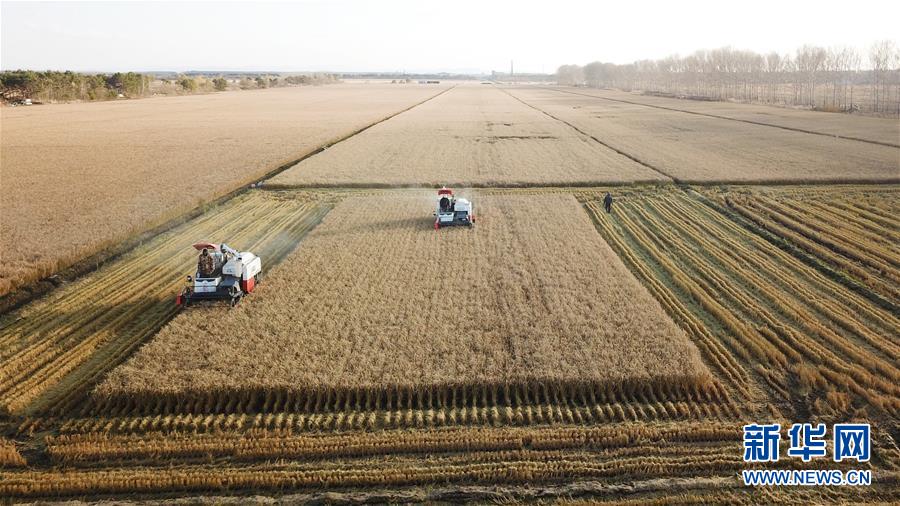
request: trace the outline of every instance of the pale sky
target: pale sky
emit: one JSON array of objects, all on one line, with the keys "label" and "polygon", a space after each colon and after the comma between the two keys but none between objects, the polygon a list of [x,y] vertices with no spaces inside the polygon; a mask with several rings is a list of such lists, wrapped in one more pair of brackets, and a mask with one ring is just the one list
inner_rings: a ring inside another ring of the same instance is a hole
[{"label": "pale sky", "polygon": [[899,1],[826,1],[758,0],[748,1],[577,1],[405,0],[309,0],[292,2],[207,2],[185,3],[135,2],[0,3],[0,68],[7,70],[20,68],[89,71],[151,70],[396,71],[419,72],[428,71],[473,72],[508,71],[512,59],[517,72],[552,72],[563,63],[583,64],[595,60],[623,63],[726,46],[763,52],[791,52],[804,43],[826,46],[849,45],[865,50],[877,39],[898,40]]}]

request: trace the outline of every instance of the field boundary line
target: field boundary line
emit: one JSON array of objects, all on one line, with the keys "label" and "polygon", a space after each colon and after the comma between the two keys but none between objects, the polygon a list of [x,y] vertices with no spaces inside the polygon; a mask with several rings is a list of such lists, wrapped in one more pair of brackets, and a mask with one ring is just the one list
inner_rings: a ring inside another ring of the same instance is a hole
[{"label": "field boundary line", "polygon": [[571,123],[560,118],[538,107],[527,102],[504,89],[497,89],[525,105],[553,119],[566,125],[587,137],[622,156],[627,158],[666,177],[678,184],[683,184],[683,181],[648,163],[626,152],[614,147],[577,127]]},{"label": "field boundary line", "polygon": [[410,106],[377,120],[338,138],[326,142],[297,158],[281,164],[260,176],[251,177],[232,190],[209,201],[200,204],[172,218],[165,218],[148,228],[133,235],[108,241],[114,244],[85,257],[60,270],[49,275],[17,287],[12,291],[0,297],[0,317],[50,293],[60,286],[96,271],[104,265],[117,259],[157,236],[198,217],[242,194],[251,190],[250,183],[257,181],[265,181],[309,158],[374,126],[421,105],[453,89],[454,85]]},{"label": "field boundary line", "polygon": [[900,144],[878,141],[856,137],[837,134],[832,134],[811,130],[751,120],[735,118],[727,116],[688,110],[671,107],[643,103],[594,95],[555,88],[546,88],[554,91],[604,100],[647,107],[719,119],[775,128],[809,134],[855,141],[885,146],[889,147],[900,148]]}]

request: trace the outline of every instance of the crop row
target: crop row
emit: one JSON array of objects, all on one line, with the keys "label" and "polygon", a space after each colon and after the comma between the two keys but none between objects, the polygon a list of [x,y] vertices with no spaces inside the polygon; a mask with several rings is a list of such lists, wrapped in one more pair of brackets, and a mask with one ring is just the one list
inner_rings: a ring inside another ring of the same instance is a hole
[{"label": "crop row", "polygon": [[608,460],[598,459],[593,453],[525,450],[498,454],[464,454],[460,456],[367,460],[360,462],[325,462],[310,464],[264,464],[243,467],[223,466],[208,467],[202,466],[84,470],[0,472],[0,496],[19,498],[26,497],[144,493],[232,491],[244,489],[263,490],[293,490],[314,488],[407,486],[440,483],[528,484],[566,479],[583,479],[691,476],[736,472],[743,464],[738,447],[727,445],[711,452],[698,452],[690,447],[675,449],[667,455],[634,455]]},{"label": "crop row", "polygon": [[[900,221],[888,214],[888,196],[876,199],[855,193],[851,193],[843,198],[791,198],[791,195],[783,196],[749,195],[739,194],[727,199],[728,206],[758,225],[773,232],[834,267],[848,273],[866,286],[887,299],[894,305],[900,304],[900,252],[897,245],[900,240]],[[867,204],[881,204],[882,209],[865,208]]]},{"label": "crop row", "polygon": [[590,423],[607,423],[633,421],[678,420],[733,420],[739,417],[740,409],[733,403],[724,403],[664,400],[650,403],[630,402],[587,405],[553,404],[526,405],[515,407],[476,407],[448,409],[408,409],[388,411],[384,410],[351,410],[322,413],[288,412],[245,414],[177,414],[163,415],[74,418],[60,421],[46,418],[33,418],[23,422],[20,432],[36,432],[61,421],[60,430],[65,433],[99,432],[122,433],[139,433],[151,431],[182,432],[209,432],[254,429],[314,431],[372,430],[402,428],[427,428],[457,425],[522,425]]},{"label": "crop row", "polygon": [[896,336],[900,334],[900,323],[893,314],[850,291],[728,219],[712,202],[693,193],[650,194],[619,203],[613,219],[600,212],[597,202],[587,203],[604,235],[623,252],[633,269],[658,279],[658,290],[674,301],[672,308],[692,304],[697,320],[683,319],[698,327],[690,331],[714,369],[737,385],[747,376],[734,371],[753,371],[784,402],[797,401],[796,388],[805,393],[819,392],[808,400],[809,408],[821,414],[846,411],[865,404],[891,417],[900,412],[900,372],[896,365]]},{"label": "crop row", "polygon": [[112,416],[236,413],[240,414],[286,412],[297,412],[313,414],[353,412],[377,412],[430,411],[452,413],[487,409],[512,413],[529,407],[554,406],[574,408],[634,403],[653,405],[668,402],[709,403],[728,404],[728,392],[715,382],[692,385],[634,382],[612,383],[583,381],[571,382],[549,381],[531,381],[505,384],[476,383],[468,385],[441,385],[355,389],[322,387],[308,390],[289,390],[278,388],[261,388],[227,391],[158,394],[148,397],[122,395],[110,396],[95,396],[93,410]]},{"label": "crop row", "polygon": [[154,432],[142,435],[117,436],[106,433],[60,435],[47,439],[47,451],[56,463],[70,465],[87,464],[112,460],[163,459],[182,459],[194,457],[229,457],[237,459],[304,459],[362,457],[379,455],[516,450],[595,450],[667,443],[734,442],[738,439],[735,424],[719,422],[680,422],[665,424],[630,423],[589,427],[577,426],[513,428],[499,427],[450,428],[429,430],[303,434],[288,430],[252,430],[241,432],[218,432],[214,434],[174,434]]},{"label": "crop row", "polygon": [[[300,195],[285,199],[276,194],[253,193],[156,238],[116,261],[77,282],[59,289],[50,296],[3,317],[0,338],[0,409],[9,412],[45,412],[62,413],[88,404],[84,399],[90,388],[105,374],[150,337],[177,311],[174,300],[186,274],[191,272],[195,261],[190,245],[201,239],[230,241],[234,247],[255,250],[270,265],[291,250],[302,236],[327,212],[328,206]],[[45,397],[38,399],[53,386],[58,386]]]},{"label": "crop row", "polygon": [[26,465],[26,461],[19,452],[13,442],[4,438],[0,438],[0,468],[9,467],[20,467]]}]

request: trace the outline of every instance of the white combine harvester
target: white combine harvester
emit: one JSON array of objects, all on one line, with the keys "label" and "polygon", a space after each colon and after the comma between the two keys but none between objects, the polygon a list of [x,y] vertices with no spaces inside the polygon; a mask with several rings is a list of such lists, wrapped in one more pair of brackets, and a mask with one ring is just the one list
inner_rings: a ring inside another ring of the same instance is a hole
[{"label": "white combine harvester", "polygon": [[188,285],[177,298],[177,305],[188,306],[194,301],[227,300],[234,307],[243,296],[253,291],[261,275],[261,258],[250,252],[239,252],[224,244],[218,245],[206,242],[200,242],[192,246],[201,252],[195,276],[187,276]]},{"label": "white combine harvester", "polygon": [[475,220],[472,203],[468,199],[454,197],[453,190],[443,187],[438,191],[436,216],[434,227],[436,230],[442,227],[457,225],[473,226]]}]

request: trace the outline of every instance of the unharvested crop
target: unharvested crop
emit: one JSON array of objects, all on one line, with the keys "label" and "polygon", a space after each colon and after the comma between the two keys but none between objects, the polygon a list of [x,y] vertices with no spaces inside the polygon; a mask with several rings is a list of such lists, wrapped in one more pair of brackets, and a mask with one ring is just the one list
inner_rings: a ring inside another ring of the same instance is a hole
[{"label": "unharvested crop", "polygon": [[0,411],[20,412],[61,382],[65,385],[44,397],[27,411],[62,410],[87,407],[84,402],[85,390],[96,383],[104,374],[127,357],[177,312],[173,299],[183,284],[184,277],[196,264],[196,258],[190,245],[201,240],[226,241],[235,247],[254,251],[264,259],[267,269],[295,247],[300,238],[327,212],[330,203],[313,195],[293,194],[287,199],[276,193],[253,192],[212,210],[204,216],[158,237],[90,275],[57,290],[50,296],[0,318]]},{"label": "unharvested crop", "polygon": [[0,251],[0,296],[23,284],[51,274],[91,254],[159,224],[226,193],[351,132],[436,95],[440,88],[345,85],[291,88],[97,104],[77,104],[3,110],[2,127],[2,191],[0,195]]},{"label": "unharvested crop", "polygon": [[525,105],[492,86],[458,86],[438,98],[375,127],[321,154],[304,161],[273,179],[273,184],[292,186],[352,186],[371,185],[394,186],[429,186],[445,184],[465,186],[583,185],[593,183],[626,183],[640,181],[668,181],[666,177],[606,147],[580,132]]},{"label": "unharvested crop", "polygon": [[[519,88],[510,91],[514,96],[574,126],[616,149],[632,156],[663,173],[681,182],[711,183],[716,182],[869,182],[900,181],[900,148],[783,129],[631,103],[618,102],[549,90]],[[878,118],[865,118],[875,124],[884,125]]]},{"label": "unharvested crop", "polygon": [[560,88],[562,92],[601,97],[608,100],[645,105],[666,110],[682,111],[703,116],[709,116],[791,130],[810,132],[823,135],[852,139],[857,139],[868,142],[900,146],[900,122],[893,118],[883,118],[845,114],[829,114],[815,111],[738,103],[683,100],[611,90]]},{"label": "unharvested crop", "polygon": [[432,230],[430,194],[392,193],[345,199],[246,303],[235,310],[182,315],[98,387],[97,395],[132,400],[162,395],[201,400],[210,408],[247,398],[239,393],[258,392],[268,406],[275,403],[328,409],[333,404],[361,409],[372,406],[414,407],[413,402],[431,405],[491,406],[529,396],[539,400],[548,390],[565,397],[592,396],[604,385],[620,386],[631,392],[652,391],[652,385],[661,385],[677,397],[677,391],[705,383],[706,372],[696,350],[602,240],[574,199],[568,195],[476,195],[478,223],[474,229]]}]

